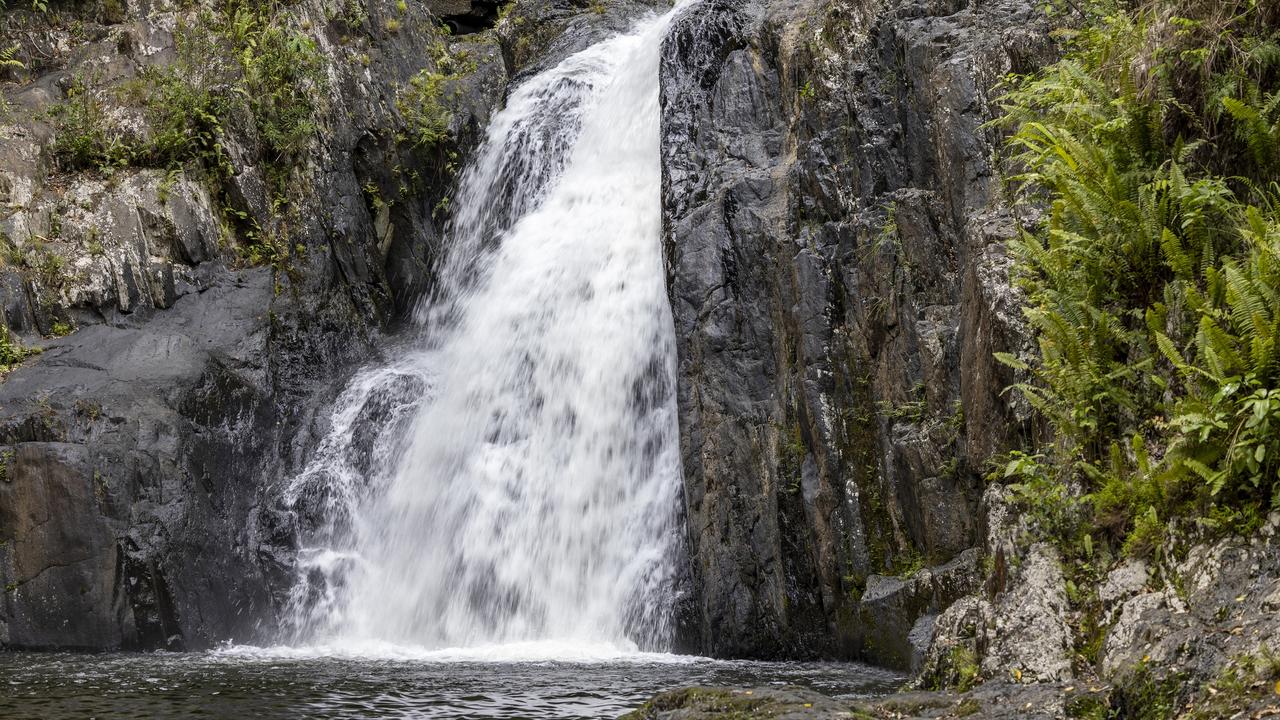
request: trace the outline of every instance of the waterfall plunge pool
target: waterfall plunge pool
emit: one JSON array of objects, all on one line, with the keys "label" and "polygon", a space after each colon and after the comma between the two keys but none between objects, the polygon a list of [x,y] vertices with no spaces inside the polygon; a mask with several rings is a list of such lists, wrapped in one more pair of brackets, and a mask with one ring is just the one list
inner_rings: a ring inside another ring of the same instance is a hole
[{"label": "waterfall plunge pool", "polygon": [[836,697],[863,697],[891,693],[905,678],[890,671],[849,663],[727,661],[657,653],[622,653],[610,647],[538,643],[437,651],[391,646],[346,649],[231,647],[203,653],[121,653],[90,655],[62,653],[0,653],[0,717],[13,719],[116,718],[614,718],[636,708],[659,691],[693,685],[798,685]]}]

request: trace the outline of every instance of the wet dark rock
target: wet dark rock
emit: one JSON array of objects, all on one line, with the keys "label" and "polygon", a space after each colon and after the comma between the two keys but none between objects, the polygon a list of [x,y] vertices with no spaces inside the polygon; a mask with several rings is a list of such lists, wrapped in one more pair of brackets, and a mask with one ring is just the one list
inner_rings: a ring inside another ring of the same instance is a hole
[{"label": "wet dark rock", "polygon": [[1027,342],[1002,245],[1016,230],[991,161],[1000,138],[982,125],[993,116],[992,89],[1005,72],[1051,56],[1037,5],[1019,0],[938,2],[735,3],[709,0],[677,21],[665,43],[662,67],[664,213],[668,284],[678,337],[680,412],[691,569],[684,627],[697,628],[685,641],[705,653],[741,656],[856,656],[907,667],[911,630],[944,602],[900,605],[892,641],[869,630],[866,619],[882,611],[874,586],[911,565],[944,563],[979,543],[980,472],[992,452],[1007,446],[1024,430],[1028,409],[1001,391],[1015,379],[991,354],[1021,348]]}]

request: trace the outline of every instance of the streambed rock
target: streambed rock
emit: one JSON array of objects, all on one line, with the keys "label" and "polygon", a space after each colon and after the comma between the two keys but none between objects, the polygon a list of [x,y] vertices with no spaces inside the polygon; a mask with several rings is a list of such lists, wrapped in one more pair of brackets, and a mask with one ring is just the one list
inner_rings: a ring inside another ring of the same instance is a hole
[{"label": "streambed rock", "polygon": [[951,718],[973,718],[977,720],[1058,720],[1068,717],[1087,717],[1086,713],[1106,705],[1105,693],[1101,688],[1088,689],[1058,684],[1025,685],[993,683],[966,693],[930,692],[904,692],[877,699],[859,700],[840,700],[827,697],[808,689],[793,687],[733,688],[689,688],[661,693],[636,711],[623,716],[623,720],[712,720],[741,717],[787,719],[855,718],[859,720],[917,720]]}]

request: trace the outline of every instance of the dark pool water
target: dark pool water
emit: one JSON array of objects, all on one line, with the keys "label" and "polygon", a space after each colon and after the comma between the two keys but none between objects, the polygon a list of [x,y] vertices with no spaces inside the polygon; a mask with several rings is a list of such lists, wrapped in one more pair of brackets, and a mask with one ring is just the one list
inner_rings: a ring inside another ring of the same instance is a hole
[{"label": "dark pool water", "polygon": [[247,718],[612,718],[635,708],[658,691],[693,684],[764,685],[774,683],[806,686],[834,696],[865,696],[890,692],[903,678],[881,669],[846,663],[774,663],[710,660],[647,654],[594,658],[585,655],[567,661],[518,656],[508,659],[410,652],[336,656],[318,652],[237,648],[206,653],[163,653],[86,655],[53,653],[0,653],[0,718]]}]

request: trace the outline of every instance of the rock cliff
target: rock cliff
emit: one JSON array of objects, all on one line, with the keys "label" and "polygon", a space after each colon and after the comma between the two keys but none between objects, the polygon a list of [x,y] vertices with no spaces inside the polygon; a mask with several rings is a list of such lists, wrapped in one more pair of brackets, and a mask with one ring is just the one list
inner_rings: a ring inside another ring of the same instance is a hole
[{"label": "rock cliff", "polygon": [[[1022,433],[1027,413],[1000,391],[1013,380],[991,354],[1026,342],[1002,247],[1016,229],[992,164],[1000,138],[982,125],[994,116],[992,89],[1005,73],[1031,68],[1052,53],[1036,6],[1017,1],[929,2],[742,3],[711,0],[685,15],[667,39],[662,67],[665,229],[670,292],[679,340],[679,397],[690,541],[692,595],[685,621],[701,651],[737,655],[859,655],[906,668],[919,658],[907,635],[926,638],[932,615],[971,587],[977,577],[978,513],[982,470],[989,455]],[[923,566],[950,563],[929,577],[901,580]]]}]

